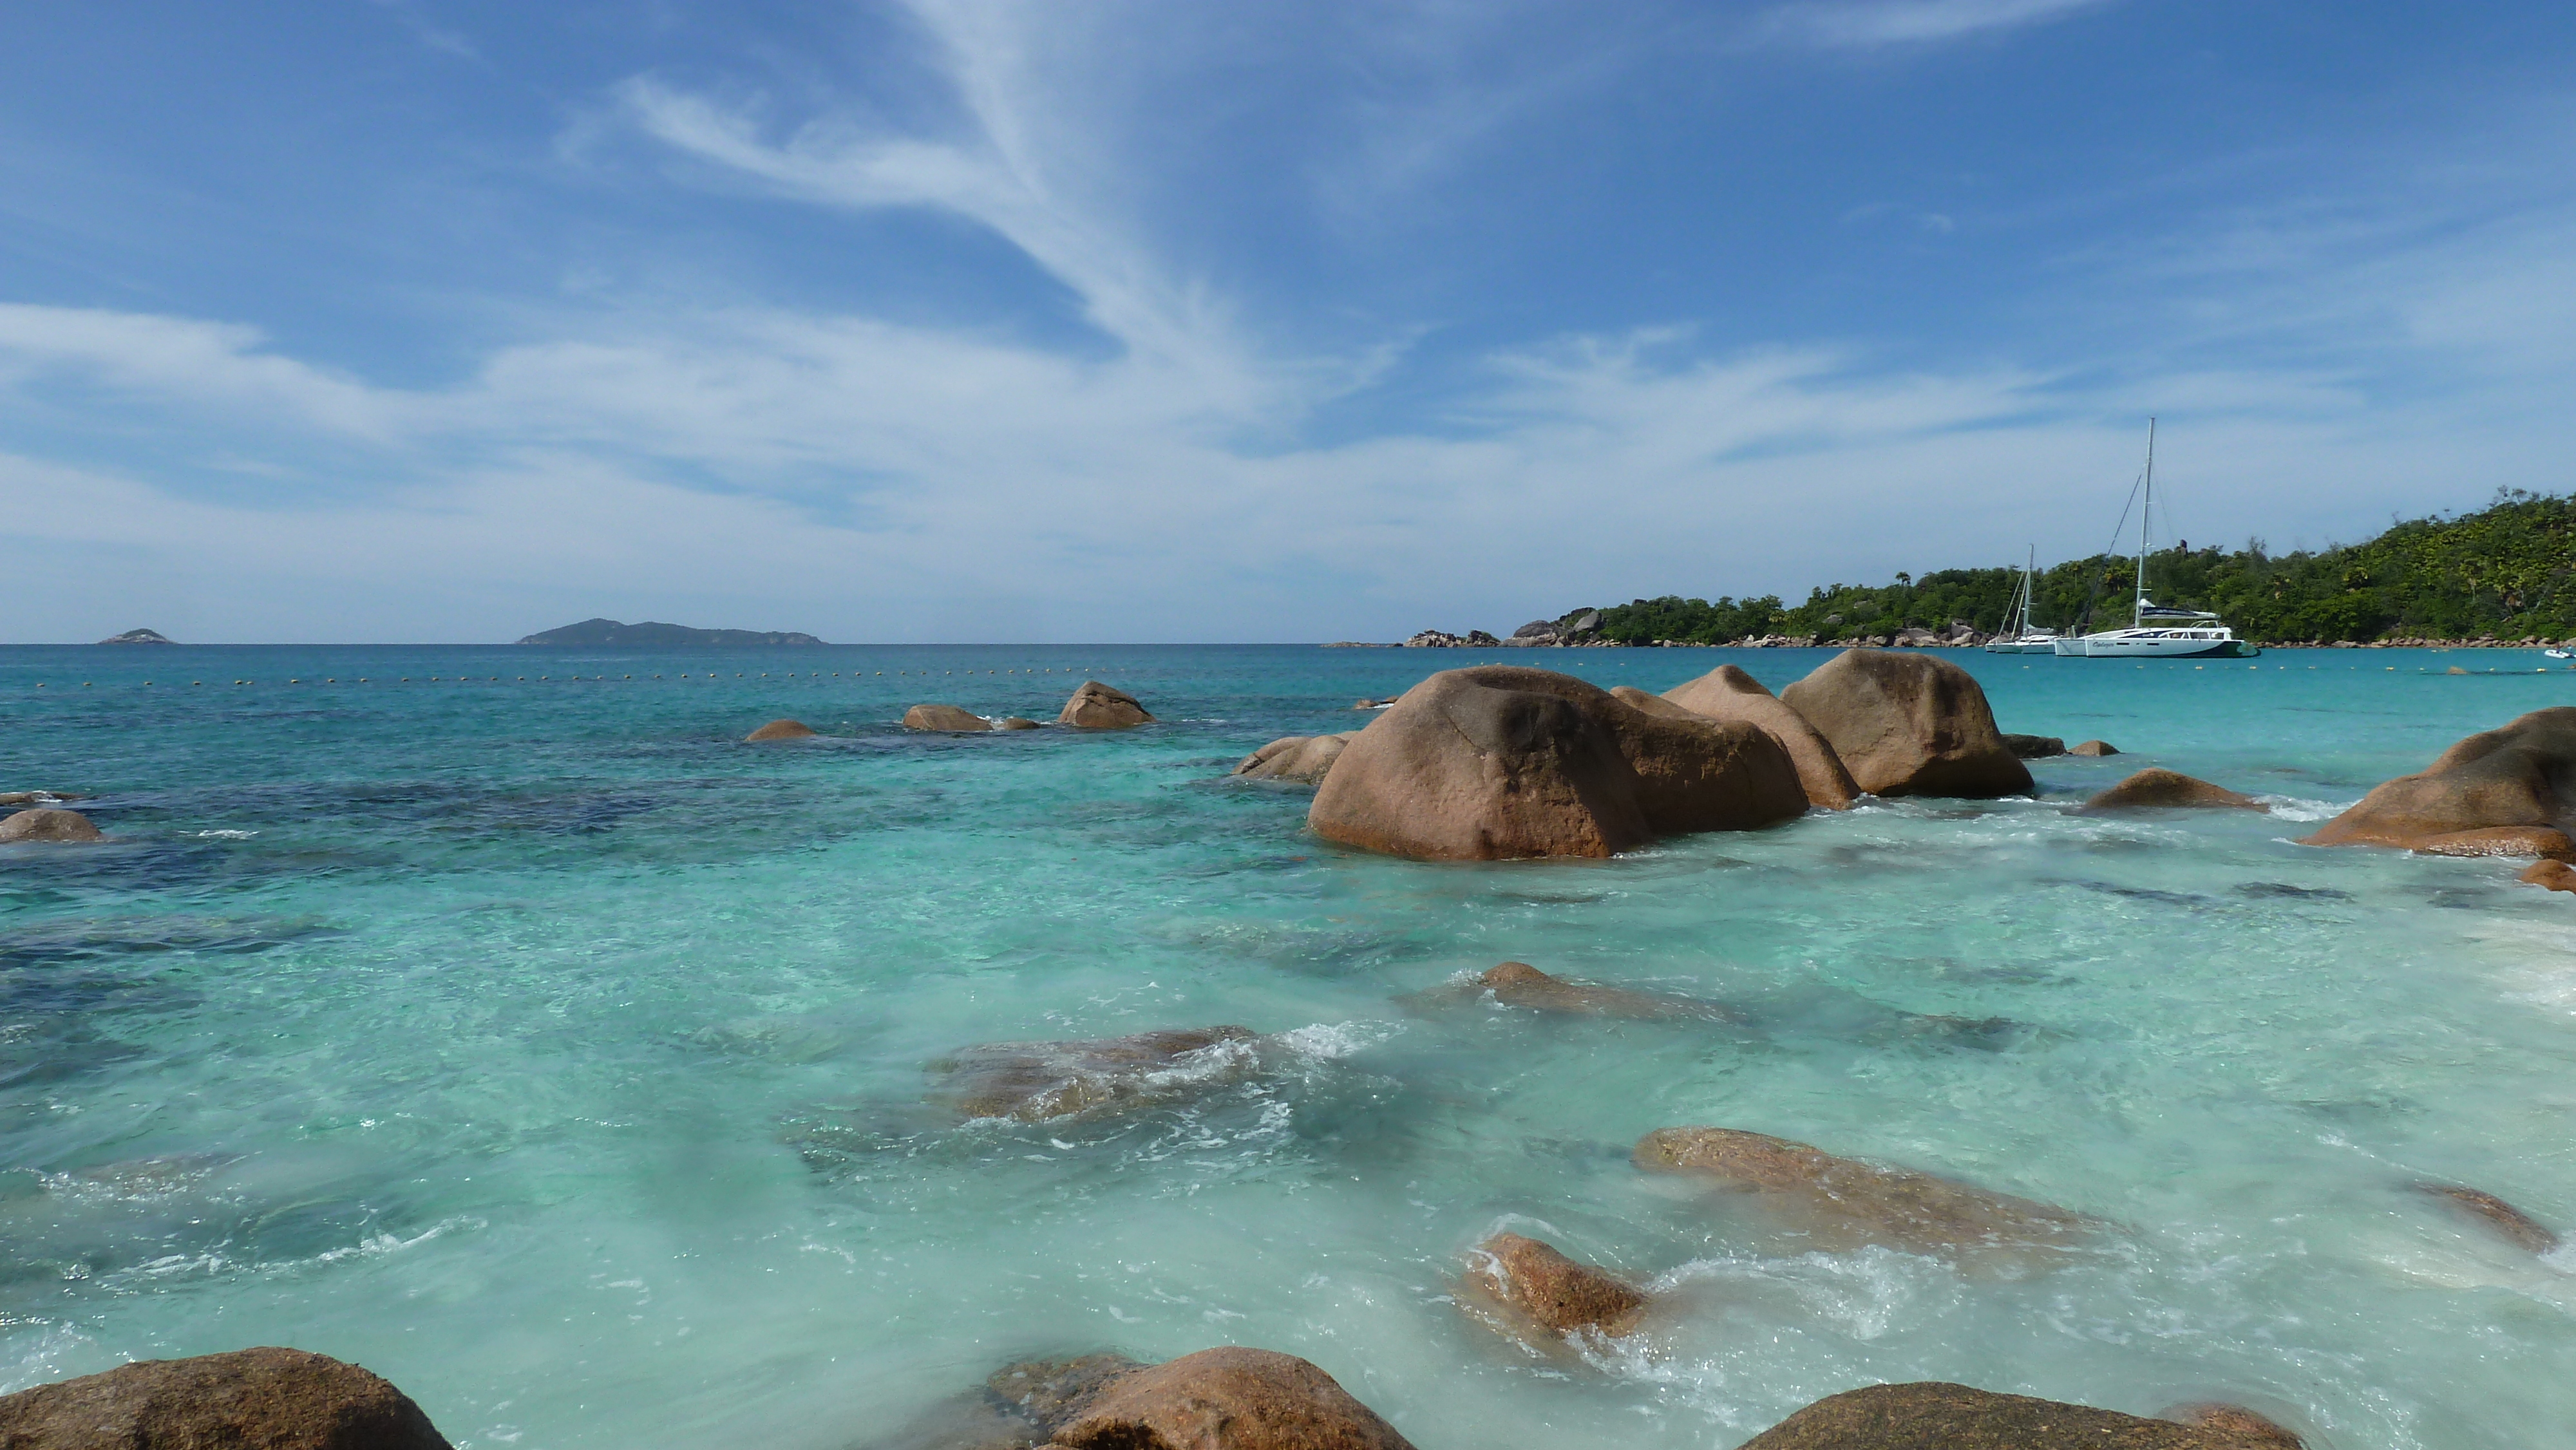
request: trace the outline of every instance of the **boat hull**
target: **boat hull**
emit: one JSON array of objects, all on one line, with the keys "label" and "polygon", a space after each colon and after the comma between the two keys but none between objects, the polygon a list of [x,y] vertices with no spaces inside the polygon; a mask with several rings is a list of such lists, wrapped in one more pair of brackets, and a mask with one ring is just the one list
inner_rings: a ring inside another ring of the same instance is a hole
[{"label": "boat hull", "polygon": [[2031,640],[1992,640],[1984,646],[1986,652],[2004,654],[2053,654],[2058,641],[2051,639]]},{"label": "boat hull", "polygon": [[2165,631],[2119,631],[2058,640],[2053,652],[2064,657],[2132,659],[2175,659],[2248,658],[2260,654],[2259,646],[2234,638],[2215,639],[2178,637]]}]

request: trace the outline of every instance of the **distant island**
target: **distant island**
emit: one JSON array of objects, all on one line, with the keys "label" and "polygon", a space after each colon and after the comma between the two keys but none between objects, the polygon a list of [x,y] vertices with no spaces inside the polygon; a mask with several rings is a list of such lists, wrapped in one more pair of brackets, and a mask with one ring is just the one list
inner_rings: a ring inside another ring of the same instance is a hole
[{"label": "distant island", "polygon": [[138,628],[98,641],[102,645],[147,644],[167,645],[175,643],[157,631],[146,628]]},{"label": "distant island", "polygon": [[642,622],[630,625],[606,618],[595,618],[523,637],[518,644],[540,646],[658,648],[705,646],[737,647],[752,646],[814,646],[826,643],[809,633],[699,628],[656,622]]}]

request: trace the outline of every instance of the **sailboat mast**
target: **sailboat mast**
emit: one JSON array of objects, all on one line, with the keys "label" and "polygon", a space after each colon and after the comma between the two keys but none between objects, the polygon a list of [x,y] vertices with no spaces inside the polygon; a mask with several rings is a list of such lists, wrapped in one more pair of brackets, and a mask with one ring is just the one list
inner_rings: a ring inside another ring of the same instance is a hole
[{"label": "sailboat mast", "polygon": [[2141,628],[2144,624],[2143,612],[2147,599],[2145,584],[2145,561],[2148,551],[2148,531],[2152,510],[2153,453],[2157,419],[2151,416],[2144,480],[2144,492],[2141,511],[2141,532],[2136,568],[2133,628]]}]

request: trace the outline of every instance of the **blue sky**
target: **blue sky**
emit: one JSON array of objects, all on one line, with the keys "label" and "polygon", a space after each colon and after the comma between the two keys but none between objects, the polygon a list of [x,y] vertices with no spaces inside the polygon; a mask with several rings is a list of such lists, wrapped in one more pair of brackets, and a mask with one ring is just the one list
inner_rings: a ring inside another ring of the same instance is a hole
[{"label": "blue sky", "polygon": [[1765,4],[686,3],[345,0],[262,13],[203,6],[26,6],[0,55],[0,521],[14,569],[0,638],[80,641],[139,624],[202,640],[502,640],[592,614],[813,631],[835,641],[1387,639],[1425,627],[1494,629],[1639,594],[1802,593],[1811,583],[2095,551],[2109,541],[2153,412],[2173,529],[2193,540],[2318,545],[2514,487],[2576,487],[2576,6],[2077,0],[1788,0]]}]

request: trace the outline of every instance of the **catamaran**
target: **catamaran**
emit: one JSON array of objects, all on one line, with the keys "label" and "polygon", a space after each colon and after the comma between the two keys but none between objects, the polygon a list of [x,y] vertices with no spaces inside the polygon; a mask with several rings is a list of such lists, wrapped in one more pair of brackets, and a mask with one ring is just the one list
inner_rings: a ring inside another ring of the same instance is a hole
[{"label": "catamaran", "polygon": [[2055,631],[2033,626],[2030,618],[2035,570],[2035,544],[2031,548],[2024,572],[2001,626],[1984,646],[1986,652],[2051,654],[2060,638]]},{"label": "catamaran", "polygon": [[2215,613],[2155,605],[2147,594],[2148,520],[2151,514],[2155,420],[2151,417],[2141,514],[2132,627],[2056,639],[2052,647],[2055,655],[2090,658],[2170,658],[2249,657],[2260,653],[2259,647],[2237,638]]}]

